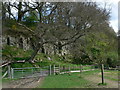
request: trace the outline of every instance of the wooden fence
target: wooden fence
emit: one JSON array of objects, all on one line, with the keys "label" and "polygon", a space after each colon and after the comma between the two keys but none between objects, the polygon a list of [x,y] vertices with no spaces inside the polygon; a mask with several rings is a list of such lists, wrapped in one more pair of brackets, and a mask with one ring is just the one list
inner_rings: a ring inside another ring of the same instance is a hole
[{"label": "wooden fence", "polygon": [[33,67],[19,68],[10,68],[10,66],[9,66],[7,71],[2,75],[4,76],[3,79],[6,75],[8,78],[18,78],[33,77],[37,77],[42,76],[53,75],[66,73],[73,72],[82,72],[84,70],[91,70],[95,69],[94,65],[87,65],[73,66],[59,65],[49,65],[51,66],[41,67]]}]

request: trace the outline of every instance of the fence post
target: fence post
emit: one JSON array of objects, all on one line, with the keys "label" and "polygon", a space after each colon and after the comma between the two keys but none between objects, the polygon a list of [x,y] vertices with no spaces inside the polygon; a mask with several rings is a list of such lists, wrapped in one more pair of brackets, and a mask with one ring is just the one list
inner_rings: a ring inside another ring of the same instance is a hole
[{"label": "fence post", "polygon": [[70,65],[69,67],[69,73],[70,71]]},{"label": "fence post", "polygon": [[11,78],[11,69],[9,64],[8,67],[8,78]]},{"label": "fence post", "polygon": [[54,76],[55,74],[55,64],[54,66]]},{"label": "fence post", "polygon": [[32,73],[33,75],[33,71],[34,71],[32,67],[31,71],[32,69]]},{"label": "fence post", "polygon": [[22,70],[22,75],[23,73],[23,68]]},{"label": "fence post", "polygon": [[80,72],[82,72],[82,65],[80,65]]},{"label": "fence post", "polygon": [[42,76],[42,68],[40,68],[40,72]]},{"label": "fence post", "polygon": [[49,74],[51,75],[51,66],[50,64]]},{"label": "fence post", "polygon": [[15,69],[11,68],[11,76],[12,80],[14,77],[14,70]]},{"label": "fence post", "polygon": [[59,75],[60,73],[60,64],[59,66]]},{"label": "fence post", "polygon": [[92,67],[93,71],[95,68],[95,66],[93,64]]},{"label": "fence post", "polygon": [[63,71],[65,71],[65,66],[63,64]]}]

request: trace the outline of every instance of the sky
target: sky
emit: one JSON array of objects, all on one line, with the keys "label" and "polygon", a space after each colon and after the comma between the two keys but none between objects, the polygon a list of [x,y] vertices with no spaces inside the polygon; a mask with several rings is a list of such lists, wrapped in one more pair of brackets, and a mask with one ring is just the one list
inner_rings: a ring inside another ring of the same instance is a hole
[{"label": "sky", "polygon": [[[118,3],[120,0],[90,0],[93,1],[100,2],[101,6],[104,6],[105,3],[105,1],[108,6],[108,8],[111,8],[111,12],[110,17],[111,15],[110,21],[110,25],[114,30],[117,34],[118,30]],[[15,13],[17,12],[14,12],[14,9],[13,12]]]},{"label": "sky", "polygon": [[120,1],[120,0],[114,0],[111,2],[109,2],[113,4],[111,4],[112,8],[111,13],[110,24],[113,28],[115,32],[118,32],[118,1]]},{"label": "sky", "polygon": [[110,25],[114,30],[117,34],[118,30],[118,3],[120,0],[95,0],[98,2],[102,2],[102,4],[103,6],[104,4],[103,3],[105,3],[106,2],[109,7],[107,8],[111,8],[111,12],[110,17],[111,15],[110,20]]}]

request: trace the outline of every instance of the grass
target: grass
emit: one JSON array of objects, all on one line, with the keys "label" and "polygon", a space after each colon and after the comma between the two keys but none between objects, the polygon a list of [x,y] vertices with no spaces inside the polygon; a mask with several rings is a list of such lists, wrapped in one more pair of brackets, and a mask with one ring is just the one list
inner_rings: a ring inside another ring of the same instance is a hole
[{"label": "grass", "polygon": [[107,85],[107,83],[98,83],[98,85]]},{"label": "grass", "polygon": [[101,71],[99,69],[95,69],[97,70],[87,71],[83,72],[82,74],[85,76],[89,75],[93,75],[99,73]]},{"label": "grass", "polygon": [[83,64],[83,69],[86,70],[93,69],[95,67],[91,66],[84,66]]},{"label": "grass", "polygon": [[36,88],[82,88],[87,87],[85,88],[90,87],[90,82],[81,77],[80,77],[79,73],[73,73],[70,75],[66,74],[60,75],[54,75],[46,77],[42,84],[43,85],[41,85]]},{"label": "grass", "polygon": [[[69,75],[70,74],[57,75],[53,75],[46,77],[45,78],[43,82],[42,81],[42,85],[41,83],[37,88],[94,88],[98,87],[96,88],[103,86],[105,86],[106,88],[107,84],[108,83],[101,84],[103,83],[92,82],[88,80],[87,80],[83,78],[89,76],[89,75],[94,77],[94,75],[97,75],[99,77],[98,73],[100,73],[100,70],[98,69],[99,70],[89,71],[82,72],[81,76],[80,73],[72,73]],[[115,80],[108,78],[105,77],[105,78],[110,80],[113,81]],[[110,75],[113,76],[115,75],[111,73]],[[118,73],[116,71],[112,71],[113,72],[114,72]],[[106,72],[112,72],[110,71],[108,71]],[[105,74],[106,76],[106,73]]]}]

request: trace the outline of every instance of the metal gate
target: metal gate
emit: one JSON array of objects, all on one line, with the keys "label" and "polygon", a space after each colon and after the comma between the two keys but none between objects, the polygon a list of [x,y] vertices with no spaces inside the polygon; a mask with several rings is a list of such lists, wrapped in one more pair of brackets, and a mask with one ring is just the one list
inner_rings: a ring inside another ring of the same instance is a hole
[{"label": "metal gate", "polygon": [[48,76],[49,74],[50,69],[49,71],[50,67],[48,66],[44,67],[33,67],[19,68],[11,68],[11,78],[26,78],[35,77],[44,76]]}]

